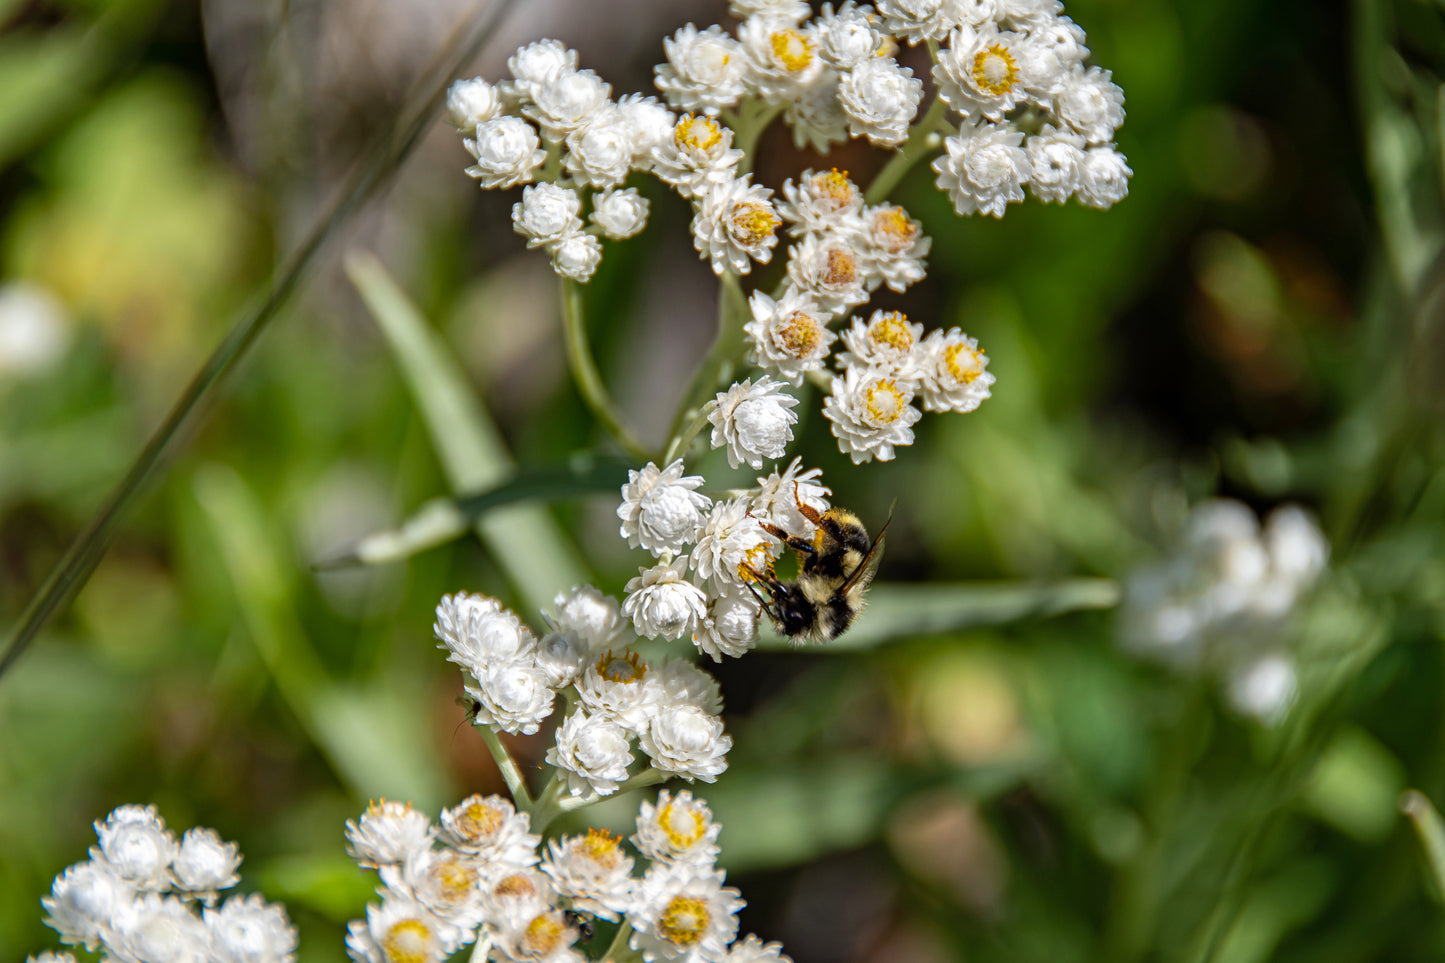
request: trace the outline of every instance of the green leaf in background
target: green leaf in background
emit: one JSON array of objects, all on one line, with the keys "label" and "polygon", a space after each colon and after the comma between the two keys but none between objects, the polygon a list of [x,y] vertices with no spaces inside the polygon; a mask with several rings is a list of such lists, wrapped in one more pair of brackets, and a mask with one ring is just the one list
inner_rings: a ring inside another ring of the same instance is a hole
[{"label": "green leaf in background", "polygon": [[1421,792],[1412,789],[1403,793],[1399,801],[1399,809],[1412,823],[1420,843],[1433,884],[1432,894],[1437,902],[1445,902],[1445,822],[1429,799]]}]

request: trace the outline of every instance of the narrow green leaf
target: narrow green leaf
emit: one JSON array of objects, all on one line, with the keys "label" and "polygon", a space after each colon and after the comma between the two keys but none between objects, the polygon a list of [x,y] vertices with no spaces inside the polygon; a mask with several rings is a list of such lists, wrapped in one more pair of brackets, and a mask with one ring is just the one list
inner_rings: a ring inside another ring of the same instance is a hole
[{"label": "narrow green leaf", "polygon": [[[415,400],[454,493],[485,491],[501,484],[513,474],[513,463],[500,434],[447,346],[374,256],[354,253],[347,261],[347,272],[385,335]],[[575,552],[542,506],[514,504],[475,518],[473,527],[504,570],[529,609],[538,610],[549,604],[557,592],[588,580]]]},{"label": "narrow green leaf", "polygon": [[1411,822],[1419,839],[1434,886],[1433,896],[1439,902],[1445,902],[1445,824],[1436,808],[1423,793],[1412,789],[1402,793],[1399,802],[1399,809]]},{"label": "narrow green leaf", "polygon": [[[825,646],[807,648],[803,651],[826,652],[869,649],[898,638],[1010,623],[1028,618],[1043,618],[1080,610],[1106,609],[1118,604],[1120,589],[1113,580],[1080,578],[1050,583],[1018,582],[992,582],[912,585],[878,584],[869,590],[867,606],[852,627],[838,639]],[[764,649],[784,649],[793,643],[766,627],[758,646]]]}]

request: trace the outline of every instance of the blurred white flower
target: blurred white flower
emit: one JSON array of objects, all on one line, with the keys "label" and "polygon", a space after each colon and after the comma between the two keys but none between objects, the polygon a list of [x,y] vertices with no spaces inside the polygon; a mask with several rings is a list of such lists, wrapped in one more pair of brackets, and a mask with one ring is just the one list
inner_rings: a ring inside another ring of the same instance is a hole
[{"label": "blurred white flower", "polygon": [[236,872],[241,860],[236,843],[224,843],[214,830],[199,827],[188,830],[183,837],[171,867],[172,876],[177,889],[203,899],[213,900],[218,890],[234,886],[240,878]]},{"label": "blurred white flower", "polygon": [[153,806],[125,805],[113,810],[103,822],[96,821],[95,829],[99,838],[99,847],[91,850],[92,859],[106,864],[116,876],[142,891],[164,891],[170,889],[172,882],[170,868],[178,850],[176,841]]},{"label": "blurred white flower", "polygon": [[824,3],[817,19],[817,32],[820,56],[835,68],[847,70],[872,58],[878,53],[885,41],[872,20],[870,7],[860,7],[852,0],[846,0],[835,13],[831,3]]},{"label": "blurred white flower", "polygon": [[442,811],[440,837],[447,845],[477,858],[479,862],[488,867],[504,866],[517,870],[533,865],[537,861],[536,850],[541,838],[529,832],[529,817],[527,813],[518,813],[511,802],[498,795],[472,795],[455,806]]},{"label": "blurred white flower", "polygon": [[646,684],[650,668],[635,652],[622,652],[615,654],[609,650],[589,666],[576,686],[581,705],[593,715],[613,720],[632,733],[645,727],[648,719],[656,707],[657,689]]},{"label": "blurred white flower", "polygon": [[348,955],[358,963],[439,963],[461,946],[462,934],[458,929],[443,922],[418,902],[393,897],[379,904],[369,904],[365,921],[353,921],[349,926],[346,941]]},{"label": "blurred white flower", "polygon": [[1133,172],[1128,166],[1124,156],[1112,147],[1092,147],[1085,154],[1081,168],[1076,195],[1081,202],[1088,206],[1100,209],[1107,209],[1127,196],[1129,180]]},{"label": "blurred white flower", "polygon": [[743,78],[748,91],[766,100],[781,101],[789,99],[800,89],[809,85],[826,66],[817,53],[817,39],[812,25],[798,26],[782,21],[753,17],[741,23],[738,29],[738,39],[749,67]]},{"label": "blurred white flower", "polygon": [[1293,662],[1288,656],[1280,653],[1270,653],[1238,667],[1231,671],[1226,681],[1226,693],[1231,705],[1239,714],[1256,719],[1264,725],[1271,726],[1282,720],[1295,699],[1297,692],[1296,674]]},{"label": "blurred white flower", "polygon": [[501,94],[498,89],[480,77],[456,80],[448,90],[446,101],[448,111],[453,124],[463,131],[470,132],[480,123],[493,119],[502,108]]},{"label": "blurred white flower", "polygon": [[45,924],[56,930],[62,943],[80,944],[93,951],[99,943],[102,929],[137,897],[135,887],[123,880],[105,862],[82,862],[69,867],[55,878],[50,895],[42,899],[42,906],[46,912]]},{"label": "blurred white flower", "polygon": [[213,958],[208,930],[186,905],[174,897],[147,892],[124,912],[113,918],[105,940],[107,956],[116,963],[209,963]]},{"label": "blurred white flower", "polygon": [[1123,91],[1112,81],[1110,71],[1095,67],[1085,69],[1081,66],[1075,68],[1066,78],[1061,91],[1055,98],[1055,110],[1060,120],[1082,136],[1090,146],[1108,145],[1113,139],[1116,131],[1123,123],[1125,116]]},{"label": "blurred white flower", "polygon": [[402,863],[411,852],[430,847],[434,831],[427,816],[409,804],[382,800],[370,804],[356,821],[348,820],[345,828],[348,841],[348,855],[360,865],[368,867]]},{"label": "blurred white flower", "polygon": [[436,621],[433,626],[434,635],[449,652],[448,659],[476,678],[490,667],[530,661],[536,649],[536,639],[530,629],[523,625],[515,614],[503,608],[495,599],[463,592],[443,597],[436,610]]},{"label": "blurred white flower", "polygon": [[214,963],[288,963],[293,960],[297,945],[297,932],[290,922],[282,906],[268,903],[258,894],[231,897],[219,909],[207,908],[204,913],[204,921],[210,935],[210,949]]},{"label": "blurred white flower", "polygon": [[631,908],[634,881],[631,875],[634,860],[622,851],[620,838],[600,829],[593,828],[584,834],[549,841],[547,858],[543,860],[541,868],[550,877],[557,892],[572,901],[572,908],[593,914],[604,920],[617,920]]},{"label": "blurred white flower", "polygon": [[655,97],[634,93],[621,98],[617,103],[615,111],[629,127],[633,149],[632,168],[645,171],[652,169],[654,151],[672,139],[676,121],[674,113],[659,102]]},{"label": "blurred white flower", "polygon": [[690,791],[682,790],[675,794],[663,789],[659,794],[655,805],[645,801],[641,803],[636,825],[638,831],[630,838],[641,853],[656,864],[684,863],[709,872],[720,853],[716,841],[722,826],[715,822],[706,801],[694,798]]},{"label": "blurred white flower", "polygon": [[1030,168],[1029,190],[1037,197],[1046,202],[1064,203],[1080,188],[1085,158],[1082,137],[1070,131],[1060,131],[1046,125],[1040,133],[1028,138],[1026,146]]},{"label": "blurred white flower", "polygon": [[645,875],[631,916],[635,931],[631,938],[631,946],[649,963],[660,960],[682,960],[688,963],[723,959],[738,929],[737,914],[744,904],[736,889],[723,886],[724,874],[682,863],[654,865]]},{"label": "blurred white flower", "polygon": [[877,0],[877,12],[883,16],[885,30],[911,45],[931,39],[942,41],[947,34],[949,9],[946,0]]},{"label": "blurred white flower", "polygon": [[535,91],[560,75],[576,72],[578,63],[578,54],[555,39],[544,39],[522,46],[508,61],[508,67],[513,77],[512,81],[503,81],[501,85],[504,96],[516,103],[525,104],[533,99]]},{"label": "blurred white flower", "polygon": [[635,146],[635,133],[627,118],[614,106],[607,106],[583,126],[568,135],[565,169],[580,185],[603,189],[615,187],[627,177],[633,161]]},{"label": "blurred white flower", "polygon": [[864,266],[868,289],[873,290],[881,283],[896,292],[902,292],[925,277],[924,259],[931,247],[931,239],[923,235],[921,224],[910,217],[902,207],[884,204],[868,208],[862,215],[858,233],[863,242]]},{"label": "blurred white flower", "polygon": [[480,887],[482,883],[481,863],[474,855],[451,849],[420,848],[412,851],[401,865],[386,865],[379,868],[379,874],[385,886],[384,899],[402,898],[420,903],[441,921],[459,931],[461,943],[470,943],[485,914]]},{"label": "blurred white flower", "polygon": [[790,24],[796,24],[810,15],[811,9],[805,0],[729,0],[729,11],[735,19],[744,20],[750,18],[755,18]]},{"label": "blurred white flower", "polygon": [[778,942],[764,942],[754,934],[749,934],[743,939],[733,943],[721,963],[792,963],[791,959],[782,952],[782,944]]}]

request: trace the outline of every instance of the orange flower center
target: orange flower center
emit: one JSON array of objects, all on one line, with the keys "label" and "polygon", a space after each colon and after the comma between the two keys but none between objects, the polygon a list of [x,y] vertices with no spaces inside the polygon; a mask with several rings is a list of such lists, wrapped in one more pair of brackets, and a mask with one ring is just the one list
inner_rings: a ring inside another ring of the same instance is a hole
[{"label": "orange flower center", "polygon": [[582,853],[593,862],[605,868],[611,869],[619,864],[621,857],[619,846],[619,838],[602,829],[590,828],[587,834],[579,840],[578,846]]},{"label": "orange flower center", "polygon": [[944,361],[949,374],[956,382],[965,384],[973,382],[983,373],[982,352],[963,343],[958,343],[949,346],[944,353]]},{"label": "orange flower center", "polygon": [[597,670],[604,680],[616,683],[633,683],[641,680],[645,674],[647,669],[636,652],[628,652],[621,656],[616,656],[609,650],[600,655],[597,665]]},{"label": "orange flower center", "polygon": [[908,325],[906,316],[900,312],[889,312],[872,323],[869,328],[869,338],[877,347],[888,346],[900,354],[904,354],[910,351],[914,344],[914,336]]},{"label": "orange flower center", "polygon": [[843,210],[855,203],[858,194],[856,186],[851,182],[846,171],[840,172],[835,168],[828,172],[816,174],[811,179],[812,192],[816,198],[827,202],[834,211]]},{"label": "orange flower center", "polygon": [[732,235],[743,247],[757,245],[773,234],[782,221],[769,205],[752,202],[741,202],[735,206],[730,218]]},{"label": "orange flower center", "polygon": [[673,847],[680,849],[688,849],[699,840],[704,833],[706,826],[701,813],[692,808],[683,809],[674,802],[670,802],[657,814],[657,823],[663,830]]},{"label": "orange flower center", "polygon": [[825,268],[820,279],[825,286],[832,288],[846,287],[856,282],[858,274],[858,264],[856,256],[850,251],[844,248],[834,247],[827,251]]},{"label": "orange flower center", "polygon": [[822,327],[818,320],[804,312],[798,310],[775,330],[775,341],[787,353],[793,357],[801,359],[809,357],[815,353],[823,337]]},{"label": "orange flower center", "polygon": [[422,921],[414,919],[406,919],[393,924],[387,931],[382,941],[382,948],[390,963],[425,963],[428,959],[432,936],[430,931]]},{"label": "orange flower center", "polygon": [[891,206],[879,210],[873,217],[873,230],[874,238],[879,245],[892,254],[898,254],[908,249],[916,240],[920,232],[919,225],[907,216],[901,207]]}]

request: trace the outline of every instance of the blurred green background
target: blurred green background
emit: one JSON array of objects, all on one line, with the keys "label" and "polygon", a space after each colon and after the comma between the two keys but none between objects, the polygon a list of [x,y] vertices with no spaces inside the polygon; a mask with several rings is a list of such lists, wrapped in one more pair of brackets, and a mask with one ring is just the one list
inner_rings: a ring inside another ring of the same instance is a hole
[{"label": "blurred green background", "polygon": [[[863,519],[880,520],[899,499],[880,582],[1117,578],[1160,557],[1190,502],[1223,493],[1263,509],[1290,499],[1317,510],[1333,545],[1333,571],[1301,622],[1301,700],[1282,726],[1266,730],[1223,712],[1213,689],[1123,657],[1109,611],[1086,611],[921,637],[882,633],[849,650],[759,653],[719,667],[736,744],[728,773],[703,791],[723,822],[724,863],[748,900],[743,928],[783,942],[796,961],[1425,961],[1445,957],[1445,908],[1396,796],[1409,786],[1445,800],[1445,609],[1442,289],[1445,9],[1438,1],[1071,0],[1068,9],[1129,98],[1119,143],[1135,172],[1131,196],[1109,213],[1027,202],[1002,220],[958,219],[921,169],[894,194],[934,237],[928,280],[895,303],[927,327],[960,325],[988,349],[995,396],[972,416],[928,417],[895,462],[854,468],[839,456],[814,401],[803,404],[799,452]],[[212,826],[246,853],[243,885],[288,903],[307,960],[342,960],[344,921],[359,914],[373,883],[343,856],[342,822],[381,794],[431,809],[503,785],[455,701],[461,680],[433,647],[430,614],[441,594],[466,589],[507,598],[535,626],[537,595],[569,587],[564,565],[530,565],[540,551],[575,551],[573,566],[616,594],[640,561],[616,535],[615,491],[565,500],[527,517],[562,541],[462,539],[393,564],[327,572],[313,567],[449,491],[449,480],[394,354],[342,268],[346,255],[374,253],[450,348],[518,465],[545,467],[604,444],[566,374],[554,276],[509,228],[510,195],[477,192],[455,133],[438,118],[393,178],[332,236],[281,313],[132,510],[88,585],[0,682],[0,958],[54,946],[38,903],[56,873],[85,856],[92,821],[122,802],[155,802],[173,827]],[[401,114],[415,82],[477,7],[463,1],[3,0],[0,41],[0,626],[6,633],[198,367]],[[685,205],[644,181],[654,221],[639,239],[612,244],[586,296],[598,360],[625,413],[654,444],[711,335],[716,284],[689,246]],[[648,89],[663,37],[685,22],[727,22],[724,3],[520,3],[470,71],[496,80],[517,44],[556,35],[621,92]],[[763,139],[758,179],[772,186],[818,163],[773,128]],[[853,145],[825,160],[864,181],[882,157]],[[595,812],[621,826],[634,799]],[[547,733],[514,744],[534,764]]]}]

